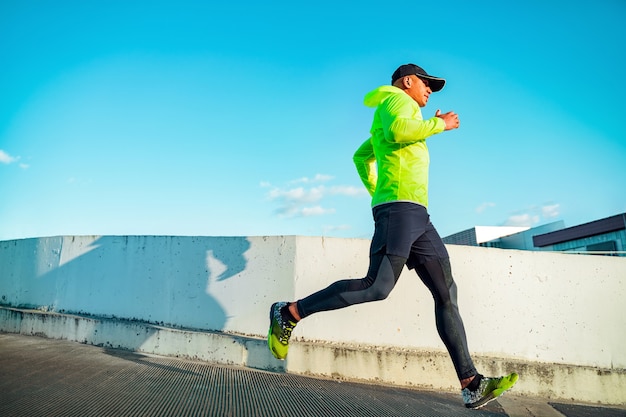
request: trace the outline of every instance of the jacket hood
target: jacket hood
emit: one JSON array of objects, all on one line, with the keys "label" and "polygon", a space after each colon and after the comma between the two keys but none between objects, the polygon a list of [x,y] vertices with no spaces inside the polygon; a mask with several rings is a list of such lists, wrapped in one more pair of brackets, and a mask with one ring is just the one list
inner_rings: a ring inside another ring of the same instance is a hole
[{"label": "jacket hood", "polygon": [[379,87],[368,93],[366,95],[364,99],[364,104],[369,107],[376,107],[390,96],[392,95],[401,93],[404,94],[403,90],[397,87],[389,85],[385,85],[380,87]]}]

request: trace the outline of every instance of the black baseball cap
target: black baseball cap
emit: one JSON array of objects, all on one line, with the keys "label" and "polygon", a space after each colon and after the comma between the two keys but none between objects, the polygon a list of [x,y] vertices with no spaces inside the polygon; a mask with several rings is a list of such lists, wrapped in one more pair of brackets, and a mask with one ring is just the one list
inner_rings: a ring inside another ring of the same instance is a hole
[{"label": "black baseball cap", "polygon": [[423,79],[428,80],[428,84],[432,91],[435,92],[440,91],[444,86],[446,81],[442,78],[436,77],[430,75],[422,68],[414,64],[406,64],[401,66],[392,74],[391,84],[394,84],[396,80],[408,75],[415,75],[419,78]]}]

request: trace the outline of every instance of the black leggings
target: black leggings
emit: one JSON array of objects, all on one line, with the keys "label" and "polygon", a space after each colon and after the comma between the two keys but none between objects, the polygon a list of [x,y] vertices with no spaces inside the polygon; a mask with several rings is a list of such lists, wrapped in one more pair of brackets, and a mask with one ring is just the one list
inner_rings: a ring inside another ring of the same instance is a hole
[{"label": "black leggings", "polygon": [[[457,289],[451,273],[450,263],[448,258],[429,260],[414,266],[418,275],[431,292],[435,302],[435,310],[437,330],[451,357],[458,376],[460,380],[476,375],[477,373],[469,353],[464,328],[457,304]],[[301,319],[318,312],[338,309],[356,304],[385,299],[394,287],[407,260],[406,258],[388,254],[380,253],[370,256],[370,265],[367,276],[361,279],[352,279],[337,281],[326,288],[296,302]]]},{"label": "black leggings", "polygon": [[297,302],[298,311],[302,319],[316,312],[339,309],[356,304],[385,299],[394,287],[407,259],[397,256],[380,254],[372,256],[368,273],[366,277],[361,279],[350,279],[338,281],[323,289]]}]

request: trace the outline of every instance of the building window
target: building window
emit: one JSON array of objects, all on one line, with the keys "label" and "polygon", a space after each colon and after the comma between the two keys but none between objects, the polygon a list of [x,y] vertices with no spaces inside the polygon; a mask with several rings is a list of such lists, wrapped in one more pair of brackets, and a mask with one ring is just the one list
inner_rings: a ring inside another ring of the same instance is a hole
[{"label": "building window", "polygon": [[616,243],[613,239],[612,241],[603,242],[589,245],[586,248],[587,251],[592,252],[602,252],[602,254],[607,255],[617,256],[617,247]]}]

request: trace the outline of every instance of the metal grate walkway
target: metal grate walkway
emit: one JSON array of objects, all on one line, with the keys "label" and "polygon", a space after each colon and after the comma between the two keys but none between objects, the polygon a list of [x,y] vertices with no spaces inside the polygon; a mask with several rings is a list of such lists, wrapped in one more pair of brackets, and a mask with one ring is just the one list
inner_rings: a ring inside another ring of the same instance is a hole
[{"label": "metal grate walkway", "polygon": [[[458,395],[384,386],[342,382],[281,373],[276,373],[170,358],[149,356],[122,350],[109,349],[65,341],[28,336],[0,333],[0,416],[20,417],[89,416],[252,416],[326,417],[339,416],[409,416],[432,417],[447,416],[464,417],[509,416],[496,401],[481,410],[468,410],[464,408]],[[586,416],[587,409],[574,407],[560,412],[569,417]],[[603,413],[614,411],[619,414],[601,414],[609,416],[623,416],[624,410],[601,409]]]},{"label": "metal grate walkway", "polygon": [[9,334],[0,334],[0,416],[82,416],[264,416],[359,416],[507,416],[496,402],[479,412],[464,409],[457,395],[430,393],[413,390],[319,379],[281,373],[275,373],[162,357],[153,357],[126,351],[102,348],[72,342]]}]

